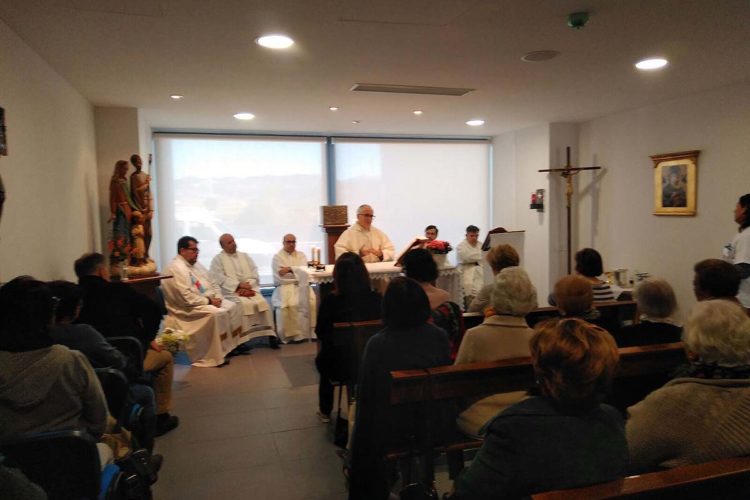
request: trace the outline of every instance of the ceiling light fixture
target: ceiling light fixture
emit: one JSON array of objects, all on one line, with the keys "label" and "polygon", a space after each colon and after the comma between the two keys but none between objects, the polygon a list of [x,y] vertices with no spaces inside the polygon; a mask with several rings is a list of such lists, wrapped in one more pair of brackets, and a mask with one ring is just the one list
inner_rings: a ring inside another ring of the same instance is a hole
[{"label": "ceiling light fixture", "polygon": [[331,111],[338,111],[339,109],[339,107],[335,106],[330,106],[329,109]]},{"label": "ceiling light fixture", "polygon": [[358,120],[354,120],[350,123],[354,124],[358,124],[361,122]]},{"label": "ceiling light fixture", "polygon": [[421,110],[414,110],[413,113],[415,115],[422,115],[423,113],[423,111]]},{"label": "ceiling light fixture", "polygon": [[527,53],[521,57],[521,60],[525,62],[541,62],[545,61],[550,60],[560,55],[560,52],[553,50],[540,50]]},{"label": "ceiling light fixture", "polygon": [[485,121],[481,119],[471,119],[473,120],[466,121],[466,124],[470,126],[475,126],[473,127],[484,125]]},{"label": "ceiling light fixture", "polygon": [[652,70],[659,69],[665,67],[668,63],[667,59],[659,58],[651,58],[642,60],[635,64],[636,68],[643,70]]},{"label": "ceiling light fixture", "polygon": [[171,97],[170,98],[174,100],[180,100],[184,98],[184,95],[174,94],[169,96]]},{"label": "ceiling light fixture", "polygon": [[255,116],[254,114],[247,112],[241,112],[233,115],[235,119],[242,120],[252,120]]},{"label": "ceiling light fixture", "polygon": [[296,42],[286,35],[276,34],[262,36],[256,39],[256,43],[264,47],[274,49],[285,49],[290,47]]}]

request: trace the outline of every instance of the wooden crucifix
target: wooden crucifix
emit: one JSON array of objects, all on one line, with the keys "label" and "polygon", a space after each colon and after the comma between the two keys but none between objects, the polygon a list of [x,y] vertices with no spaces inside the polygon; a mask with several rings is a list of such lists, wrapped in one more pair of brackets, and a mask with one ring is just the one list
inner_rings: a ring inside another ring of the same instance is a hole
[{"label": "wooden crucifix", "polygon": [[570,153],[572,148],[566,147],[566,164],[563,168],[539,170],[537,172],[546,172],[559,173],[566,181],[566,204],[567,226],[567,272],[571,275],[571,202],[573,191],[573,185],[572,180],[573,176],[584,170],[598,170],[603,168],[599,166],[585,167],[573,167],[571,164]]}]

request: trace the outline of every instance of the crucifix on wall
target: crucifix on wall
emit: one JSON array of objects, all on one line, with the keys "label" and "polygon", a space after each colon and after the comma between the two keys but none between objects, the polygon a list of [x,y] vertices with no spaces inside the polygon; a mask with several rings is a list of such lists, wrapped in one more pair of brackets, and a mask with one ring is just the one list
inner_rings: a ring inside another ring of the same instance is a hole
[{"label": "crucifix on wall", "polygon": [[571,201],[573,193],[573,176],[584,170],[598,170],[603,168],[599,166],[583,167],[572,167],[570,157],[571,148],[566,146],[566,164],[563,168],[539,170],[537,172],[546,172],[559,173],[566,181],[566,210],[567,232],[567,273],[571,274]]}]

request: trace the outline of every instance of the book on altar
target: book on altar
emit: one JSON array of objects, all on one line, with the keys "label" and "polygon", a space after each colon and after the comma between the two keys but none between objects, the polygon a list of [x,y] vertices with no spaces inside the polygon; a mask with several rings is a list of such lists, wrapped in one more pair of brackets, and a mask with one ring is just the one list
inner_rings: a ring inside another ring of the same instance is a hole
[{"label": "book on altar", "polygon": [[421,236],[417,236],[400,252],[397,259],[396,258],[395,266],[402,267],[403,265],[403,260],[406,253],[410,251],[415,249],[424,248],[426,244],[429,240],[426,238]]}]

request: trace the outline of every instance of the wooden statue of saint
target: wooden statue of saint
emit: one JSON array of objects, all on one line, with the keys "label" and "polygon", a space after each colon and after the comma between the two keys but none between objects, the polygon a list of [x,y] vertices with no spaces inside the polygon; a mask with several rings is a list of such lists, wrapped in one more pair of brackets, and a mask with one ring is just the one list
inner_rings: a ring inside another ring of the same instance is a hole
[{"label": "wooden statue of saint", "polygon": [[149,255],[149,249],[152,237],[151,223],[153,216],[153,200],[151,195],[150,186],[151,176],[142,170],[142,160],[139,155],[134,154],[130,157],[130,161],[136,170],[130,175],[130,189],[133,201],[137,208],[143,217],[143,237],[145,245],[145,252],[143,258],[147,259]]}]

